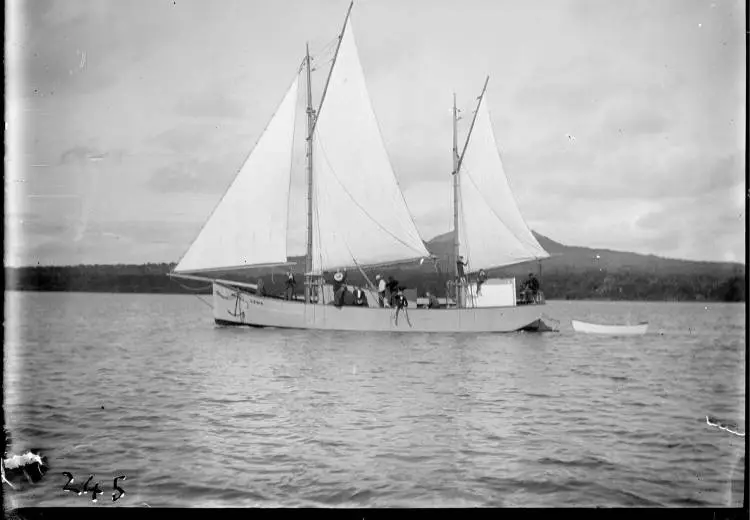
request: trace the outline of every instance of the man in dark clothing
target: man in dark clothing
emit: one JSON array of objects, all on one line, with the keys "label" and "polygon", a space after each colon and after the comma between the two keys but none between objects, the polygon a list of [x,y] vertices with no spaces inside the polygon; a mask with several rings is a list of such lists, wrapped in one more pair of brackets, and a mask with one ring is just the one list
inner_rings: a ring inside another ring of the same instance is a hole
[{"label": "man in dark clothing", "polygon": [[539,283],[533,274],[534,273],[529,273],[529,276],[523,285],[524,302],[528,303],[532,303],[535,299],[536,296],[539,289]]},{"label": "man in dark clothing", "polygon": [[396,306],[395,320],[395,324],[398,325],[398,318],[401,311],[403,309],[407,319],[407,321],[411,327],[411,325],[406,308],[408,307],[408,302],[406,298],[403,293],[403,287],[398,287],[397,292],[394,296],[394,302]]},{"label": "man in dark clothing", "polygon": [[347,306],[353,306],[355,303],[355,299],[354,294],[350,291],[348,289],[345,285],[343,288],[344,289],[342,301],[342,305]]},{"label": "man in dark clothing", "polygon": [[426,294],[428,301],[428,308],[432,309],[435,308],[439,308],[439,302],[436,296],[429,292]]},{"label": "man in dark clothing", "polygon": [[347,287],[344,285],[340,285],[334,294],[334,305],[339,307],[345,304],[346,295],[348,294]]},{"label": "man in dark clothing", "polygon": [[528,279],[529,281],[529,286],[530,288],[533,292],[535,294],[538,292],[539,288],[539,283],[535,276],[531,272]]},{"label": "man in dark clothing", "polygon": [[392,277],[394,276],[389,276],[388,281],[386,285],[389,293],[388,300],[390,306],[393,306],[397,291],[398,291],[399,282]]}]

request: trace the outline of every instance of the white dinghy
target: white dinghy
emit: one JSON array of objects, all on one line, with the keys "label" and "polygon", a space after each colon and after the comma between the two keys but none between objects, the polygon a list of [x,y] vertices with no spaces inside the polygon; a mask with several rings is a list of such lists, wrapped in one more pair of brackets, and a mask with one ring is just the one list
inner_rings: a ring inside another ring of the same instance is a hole
[{"label": "white dinghy", "polygon": [[577,332],[592,334],[615,335],[642,335],[646,333],[648,328],[648,321],[633,325],[617,325],[595,324],[571,319],[573,328]]}]

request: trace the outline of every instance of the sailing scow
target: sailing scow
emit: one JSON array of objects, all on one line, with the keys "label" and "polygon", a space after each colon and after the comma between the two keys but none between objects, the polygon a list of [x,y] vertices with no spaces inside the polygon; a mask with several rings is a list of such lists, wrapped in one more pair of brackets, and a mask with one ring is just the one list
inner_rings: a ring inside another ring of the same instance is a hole
[{"label": "sailing scow", "polygon": [[[516,300],[515,279],[482,279],[477,287],[477,272],[549,257],[525,224],[503,170],[487,107],[485,83],[462,153],[458,155],[455,98],[452,178],[454,185],[454,258],[462,257],[467,273],[455,271],[452,294],[446,294],[445,305],[438,308],[421,308],[394,287],[394,305],[382,302],[382,294],[365,275],[364,269],[416,261],[430,256],[407,205],[390,162],[369,97],[350,18],[350,4],[317,110],[312,107],[311,60],[308,49],[303,63],[263,134],[196,238],[170,276],[212,282],[213,316],[217,324],[327,330],[428,332],[508,332],[539,327],[544,303],[541,297],[522,304]],[[297,95],[302,74],[306,76],[307,122],[306,149],[307,201],[307,231],[303,301],[267,295],[259,285],[222,279],[217,273],[259,267],[282,267],[289,264],[287,245],[289,208],[301,207],[300,201],[290,201]],[[345,269],[359,270],[371,287],[363,290],[349,286],[344,279],[333,277],[338,290],[324,280],[324,273]],[[357,304],[345,305],[337,296],[347,289],[356,295]]]}]

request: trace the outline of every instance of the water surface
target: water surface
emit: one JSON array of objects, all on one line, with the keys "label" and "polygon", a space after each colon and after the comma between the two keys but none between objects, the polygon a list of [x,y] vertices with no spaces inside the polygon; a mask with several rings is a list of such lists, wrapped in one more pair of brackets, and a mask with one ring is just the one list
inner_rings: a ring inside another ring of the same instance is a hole
[{"label": "water surface", "polygon": [[[5,492],[11,506],[132,506],[493,507],[506,506],[733,506],[743,499],[731,479],[743,478],[744,439],[706,425],[706,414],[739,423],[745,432],[745,304],[690,303],[548,302],[546,313],[560,322],[560,332],[462,335],[309,332],[214,326],[209,309],[196,296],[10,292],[6,293],[5,412],[14,454],[35,447],[48,457],[52,469],[40,483]],[[647,336],[624,338],[589,336],[573,333],[569,318],[615,323],[648,320],[651,324]],[[100,503],[62,492],[62,471],[71,471],[79,479],[93,473],[106,492]],[[125,498],[111,503],[112,476],[126,473]]]}]

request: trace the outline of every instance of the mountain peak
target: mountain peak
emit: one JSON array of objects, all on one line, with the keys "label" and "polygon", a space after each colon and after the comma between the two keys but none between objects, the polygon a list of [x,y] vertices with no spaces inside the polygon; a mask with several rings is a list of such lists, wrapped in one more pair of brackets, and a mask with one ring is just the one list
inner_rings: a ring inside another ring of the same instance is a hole
[{"label": "mountain peak", "polygon": [[[595,269],[612,271],[623,270],[643,271],[653,273],[666,272],[677,273],[686,272],[693,273],[697,271],[705,272],[744,273],[744,266],[738,263],[716,262],[704,262],[667,258],[624,251],[564,245],[532,230],[532,233],[542,247],[550,254],[551,258],[543,260],[545,272],[550,270],[574,271]],[[439,259],[447,260],[450,266],[453,261],[453,231],[448,231],[424,243],[428,250]],[[522,264],[517,267],[513,266],[503,269],[508,271],[523,270],[527,268]]]}]

